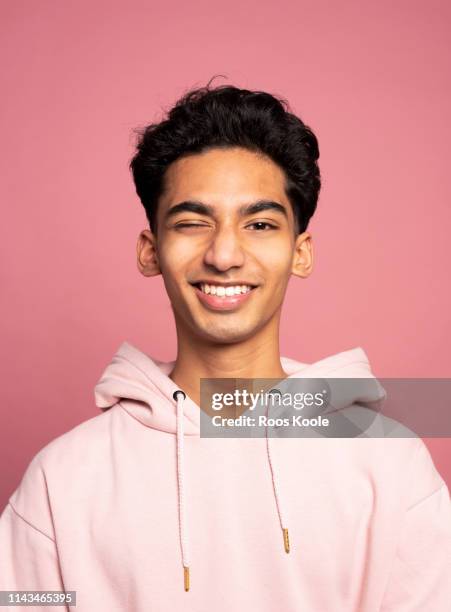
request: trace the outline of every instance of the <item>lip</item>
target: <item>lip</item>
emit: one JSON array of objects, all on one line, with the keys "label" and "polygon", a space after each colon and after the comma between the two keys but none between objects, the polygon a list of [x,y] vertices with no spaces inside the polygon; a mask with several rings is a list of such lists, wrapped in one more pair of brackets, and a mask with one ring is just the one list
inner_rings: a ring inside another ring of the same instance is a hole
[{"label": "lip", "polygon": [[[215,295],[203,293],[196,285],[192,285],[195,291],[199,300],[208,308],[217,311],[230,311],[236,309],[249,299],[256,289],[258,287],[253,287],[251,290],[244,294],[220,297]],[[221,283],[224,286],[232,286],[240,284],[247,284],[235,282],[233,284]]]},{"label": "lip", "polygon": [[218,281],[205,279],[201,279],[196,281],[191,282],[192,285],[205,284],[221,286],[227,287],[230,286],[237,286],[244,285],[254,287],[258,286],[245,280],[239,280],[241,279],[230,281]]}]

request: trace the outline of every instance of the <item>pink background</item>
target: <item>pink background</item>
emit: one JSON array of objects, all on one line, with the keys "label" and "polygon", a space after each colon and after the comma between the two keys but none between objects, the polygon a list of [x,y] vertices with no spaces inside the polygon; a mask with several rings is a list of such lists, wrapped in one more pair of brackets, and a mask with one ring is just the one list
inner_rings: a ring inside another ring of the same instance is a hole
[{"label": "pink background", "polygon": [[[0,185],[2,206],[2,367],[0,508],[4,506],[34,454],[48,441],[97,414],[92,388],[121,342],[126,339],[154,357],[171,360],[175,353],[175,338],[171,312],[161,278],[145,279],[135,267],[135,244],[139,231],[146,227],[144,212],[136,196],[127,165],[133,150],[132,129],[156,119],[188,88],[205,84],[215,73],[229,77],[215,80],[283,95],[319,136],[323,185],[318,211],[310,226],[315,245],[315,271],[309,280],[291,279],[281,332],[282,354],[308,362],[360,345],[368,355],[377,377],[451,377],[449,257],[450,213],[450,4],[444,1],[267,2],[260,0],[170,2],[42,1],[1,3],[3,93],[1,98],[3,175]],[[451,484],[450,439],[427,441],[441,475]]]}]

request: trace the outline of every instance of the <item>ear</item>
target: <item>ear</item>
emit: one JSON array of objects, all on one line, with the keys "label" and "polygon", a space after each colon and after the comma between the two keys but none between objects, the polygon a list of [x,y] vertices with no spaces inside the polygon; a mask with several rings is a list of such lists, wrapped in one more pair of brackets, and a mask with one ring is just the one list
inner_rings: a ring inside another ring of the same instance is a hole
[{"label": "ear", "polygon": [[312,238],[309,232],[304,232],[296,237],[292,266],[292,274],[306,279],[312,271],[313,265],[313,247]]},{"label": "ear", "polygon": [[140,272],[145,276],[154,276],[162,273],[161,272],[158,261],[158,257],[156,245],[156,240],[154,235],[150,230],[146,229],[139,234],[137,244],[137,265]]}]

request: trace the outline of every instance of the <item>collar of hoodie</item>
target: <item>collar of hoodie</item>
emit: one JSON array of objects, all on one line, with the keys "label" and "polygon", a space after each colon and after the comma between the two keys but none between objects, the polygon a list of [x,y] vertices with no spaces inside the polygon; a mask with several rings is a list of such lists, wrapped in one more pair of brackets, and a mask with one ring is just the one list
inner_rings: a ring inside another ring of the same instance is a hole
[{"label": "collar of hoodie", "polygon": [[[96,405],[104,412],[122,400],[130,400],[121,404],[129,414],[148,427],[175,434],[175,449],[177,460],[178,507],[180,546],[184,588],[187,592],[190,587],[190,551],[186,515],[184,443],[185,436],[200,436],[200,409],[169,376],[176,362],[165,362],[153,359],[128,342],[123,342],[104,371],[94,390]],[[365,378],[361,385],[353,385],[344,397],[334,395],[334,407],[338,410],[357,402],[367,405],[385,398],[385,391],[372,374],[366,354],[360,346],[325,358],[312,364],[305,364],[286,357],[281,357],[281,365],[290,378],[322,377],[327,376],[336,377]],[[286,553],[290,552],[289,534],[284,512],[283,493],[280,489],[278,472],[281,468],[273,455],[271,436],[266,435],[267,465],[271,473],[275,503],[277,511],[276,517],[281,527],[281,542]]]}]

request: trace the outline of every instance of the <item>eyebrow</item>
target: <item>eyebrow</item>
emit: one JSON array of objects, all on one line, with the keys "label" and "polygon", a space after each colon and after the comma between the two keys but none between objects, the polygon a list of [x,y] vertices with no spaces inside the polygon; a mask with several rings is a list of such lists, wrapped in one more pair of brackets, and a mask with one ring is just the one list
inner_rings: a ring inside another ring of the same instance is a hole
[{"label": "eyebrow", "polygon": [[[187,200],[177,204],[167,210],[165,216],[167,219],[181,212],[192,212],[207,216],[214,217],[215,215],[215,208],[214,206],[197,201]],[[285,207],[279,203],[271,200],[261,199],[250,204],[241,206],[238,211],[241,216],[245,216],[263,212],[261,211],[271,210],[282,213],[286,217],[288,217],[287,212]]]}]

